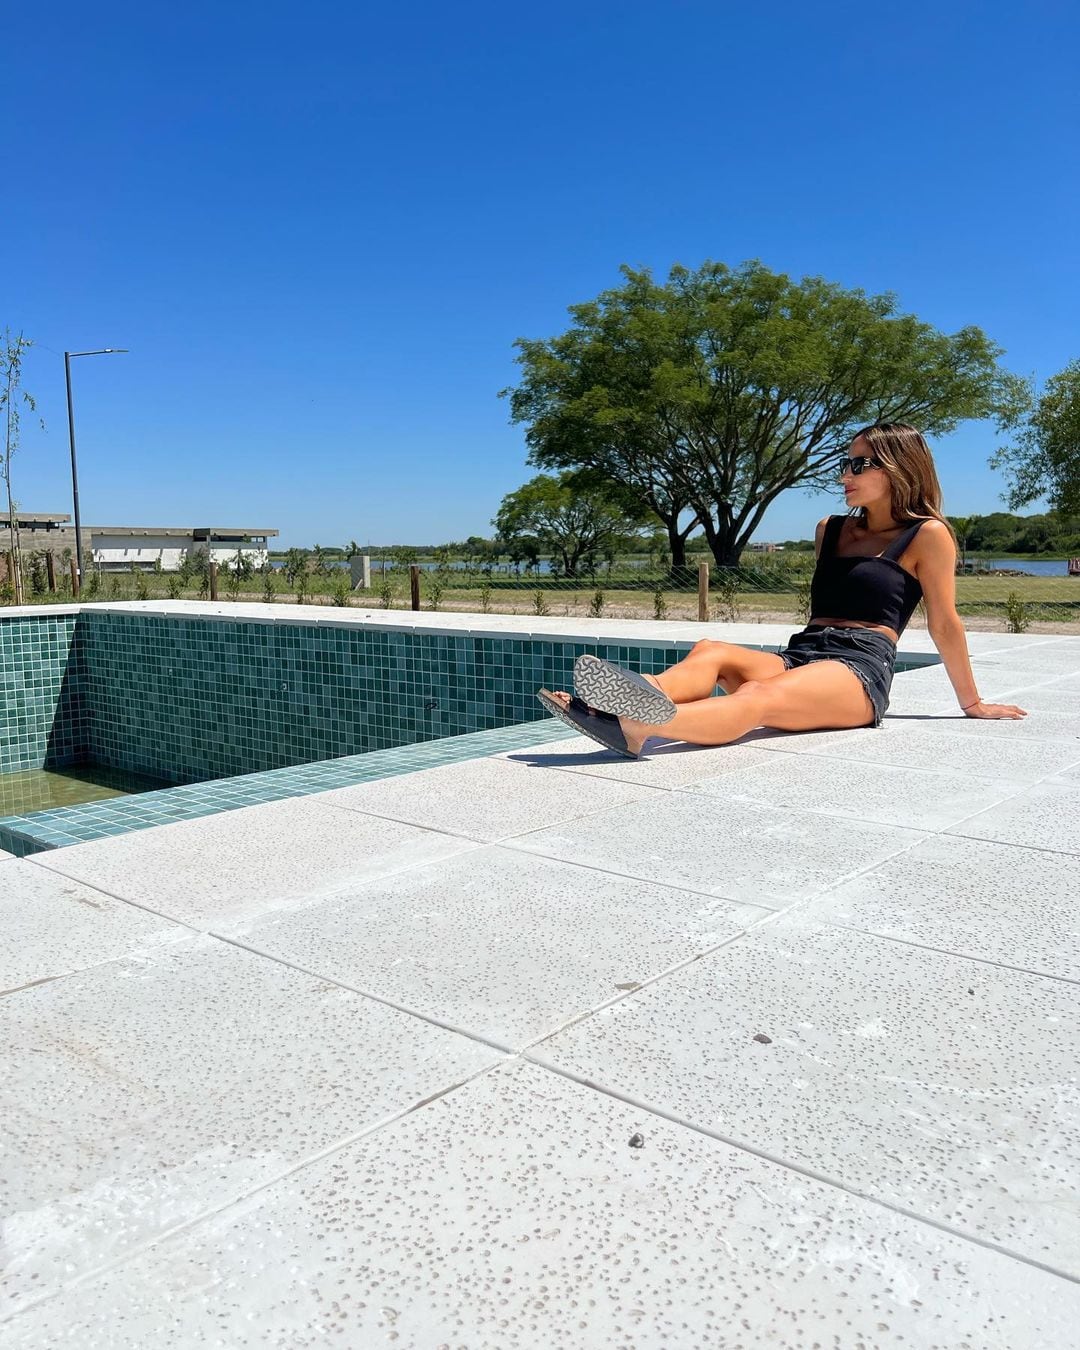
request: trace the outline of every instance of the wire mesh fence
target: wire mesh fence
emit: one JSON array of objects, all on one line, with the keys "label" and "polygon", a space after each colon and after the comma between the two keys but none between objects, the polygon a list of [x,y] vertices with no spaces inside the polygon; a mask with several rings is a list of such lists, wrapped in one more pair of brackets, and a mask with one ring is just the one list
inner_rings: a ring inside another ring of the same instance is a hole
[{"label": "wire mesh fence", "polygon": [[[660,566],[653,562],[607,565],[575,575],[554,572],[549,566],[473,565],[465,561],[405,565],[372,560],[369,587],[355,590],[348,565],[290,574],[270,567],[243,578],[223,564],[196,578],[138,568],[130,571],[87,571],[79,598],[82,603],[164,599],[209,599],[313,604],[393,610],[409,609],[548,617],[586,617],[660,621],[804,623],[809,616],[813,554],[802,553],[728,569],[697,559],[684,567]],[[957,576],[957,608],[969,628],[1080,632],[1080,576],[1023,576],[1021,561],[1012,572],[977,569]],[[27,603],[71,602],[74,598],[70,575],[59,570],[55,580],[38,569],[25,575]],[[11,604],[11,585],[5,585],[2,597]],[[920,606],[912,625],[926,622]]]},{"label": "wire mesh fence", "polygon": [[[480,612],[648,619],[697,619],[715,622],[805,622],[809,617],[813,556],[807,555],[801,562],[722,569],[709,562],[704,582],[698,566],[660,569],[614,568],[576,577],[544,575],[487,576],[449,569],[420,572],[419,608]],[[957,575],[957,609],[972,627],[996,627],[1019,632],[1033,626],[1080,631],[1080,576],[1029,576],[991,570]],[[372,592],[393,608],[406,604],[404,578],[373,577]],[[926,623],[922,606],[912,623]]]},{"label": "wire mesh fence", "polygon": [[[803,580],[795,569],[718,568],[714,565],[701,569],[696,563],[683,567],[606,567],[576,575],[554,575],[549,571],[495,572],[445,568],[419,572],[419,608],[576,617],[730,621],[777,614],[789,619],[807,609],[809,598],[809,572]],[[391,574],[372,576],[372,593],[394,604],[400,581]]]}]

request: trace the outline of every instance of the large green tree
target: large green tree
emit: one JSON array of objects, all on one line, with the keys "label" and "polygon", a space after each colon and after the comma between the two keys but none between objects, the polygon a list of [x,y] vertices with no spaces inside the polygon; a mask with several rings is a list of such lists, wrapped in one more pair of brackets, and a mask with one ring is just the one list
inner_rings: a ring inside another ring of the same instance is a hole
[{"label": "large green tree", "polygon": [[538,475],[504,498],[493,522],[501,539],[511,543],[536,539],[564,575],[573,577],[592,565],[608,549],[618,547],[637,522],[627,511],[617,492],[610,485],[585,475],[565,473],[558,477]]},{"label": "large green tree", "polygon": [[1014,510],[1044,496],[1057,512],[1080,513],[1080,360],[1075,360],[1048,381],[1029,419],[1020,431],[1015,444],[1002,449],[990,460],[991,466],[1005,471],[1010,483],[1004,500]]},{"label": "large green tree", "polygon": [[1002,352],[975,326],[948,335],[898,310],[895,297],[848,290],[817,277],[796,282],[753,261],[735,268],[708,262],[695,271],[676,266],[662,285],[646,270],[622,269],[623,284],[569,310],[574,323],[556,338],[518,340],[521,382],[508,393],[513,420],[525,424],[531,462],[541,468],[587,468],[622,486],[665,523],[674,561],[681,562],[686,533],[698,522],[719,565],[734,566],[770,503],[789,487],[822,485],[835,477],[835,464],[855,429],[874,420],[908,421],[933,436],[951,431],[961,419],[994,417],[1001,425],[1015,424],[1029,405],[1028,385],[997,365]]}]

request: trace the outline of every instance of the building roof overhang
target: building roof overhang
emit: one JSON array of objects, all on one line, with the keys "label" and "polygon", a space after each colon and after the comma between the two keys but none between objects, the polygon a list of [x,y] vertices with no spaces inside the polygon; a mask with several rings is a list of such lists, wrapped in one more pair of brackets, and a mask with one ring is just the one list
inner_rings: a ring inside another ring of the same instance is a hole
[{"label": "building roof overhang", "polygon": [[278,536],[279,530],[259,527],[142,527],[89,525],[82,528],[92,535],[113,535],[133,537],[161,536],[171,538],[192,538],[197,540],[238,539],[250,536]]}]

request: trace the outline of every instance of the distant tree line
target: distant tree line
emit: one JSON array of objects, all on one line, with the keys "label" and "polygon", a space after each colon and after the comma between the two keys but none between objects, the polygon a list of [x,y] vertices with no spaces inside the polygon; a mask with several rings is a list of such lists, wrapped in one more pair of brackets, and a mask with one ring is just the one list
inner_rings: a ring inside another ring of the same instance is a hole
[{"label": "distant tree line", "polygon": [[[464,540],[435,543],[366,546],[373,557],[404,566],[422,559],[436,563],[465,562],[479,569],[504,565],[532,567],[544,559],[556,574],[564,572],[570,561],[580,574],[590,574],[601,564],[612,565],[623,558],[648,559],[659,569],[671,565],[666,532],[659,529],[612,533],[600,547],[573,555],[549,551],[545,540],[537,534],[512,538],[470,536]],[[948,518],[966,552],[985,554],[1039,554],[1080,555],[1080,514],[1069,515],[1053,511],[1041,514],[1021,515],[1002,512]],[[301,573],[330,576],[329,560],[347,556],[347,550],[316,546],[309,548],[292,548],[284,552],[284,574],[291,583]],[[686,558],[709,557],[708,538],[701,531],[686,540]],[[812,538],[776,541],[786,553],[813,551]],[[205,569],[205,561],[196,556],[185,564],[193,574]],[[239,558],[236,567],[247,561]]]},{"label": "distant tree line", "polygon": [[948,518],[968,551],[986,554],[1047,554],[1080,555],[1080,514],[1067,514],[1051,511],[1046,513],[1020,516],[1003,512],[990,513],[980,516]]}]

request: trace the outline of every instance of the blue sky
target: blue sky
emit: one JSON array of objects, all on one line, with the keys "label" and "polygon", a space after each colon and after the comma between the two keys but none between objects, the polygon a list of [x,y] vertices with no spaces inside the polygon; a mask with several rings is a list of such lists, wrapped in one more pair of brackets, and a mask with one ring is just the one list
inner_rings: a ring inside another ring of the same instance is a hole
[{"label": "blue sky", "polygon": [[[71,510],[62,350],[124,345],[131,354],[73,362],[83,520],[89,523],[275,525],[287,544],[440,540],[487,533],[501,497],[529,477],[522,436],[496,392],[514,380],[513,339],[553,335],[566,327],[566,308],[617,282],[620,262],[653,267],[758,258],[773,269],[899,295],[902,308],[949,332],[974,323],[1006,350],[1005,365],[1043,381],[1078,355],[1077,59],[1080,24],[1070,3],[829,4],[619,3],[328,5],[72,5],[63,0],[43,11],[26,6],[5,21],[7,144],[0,323],[37,339],[24,370],[48,429],[25,422],[15,493],[27,509]],[[936,446],[949,512],[1000,510],[1001,479],[985,466],[995,440],[990,425],[968,424]],[[758,537],[806,536],[833,500],[789,492],[772,508]]]}]

